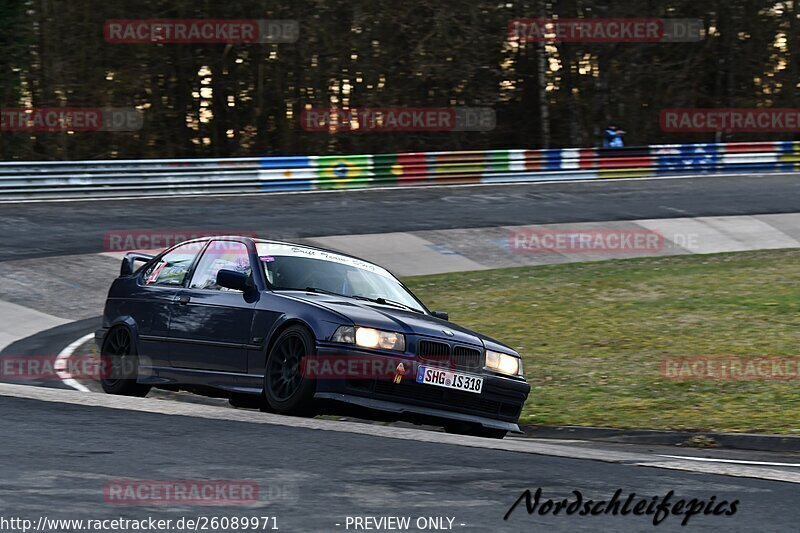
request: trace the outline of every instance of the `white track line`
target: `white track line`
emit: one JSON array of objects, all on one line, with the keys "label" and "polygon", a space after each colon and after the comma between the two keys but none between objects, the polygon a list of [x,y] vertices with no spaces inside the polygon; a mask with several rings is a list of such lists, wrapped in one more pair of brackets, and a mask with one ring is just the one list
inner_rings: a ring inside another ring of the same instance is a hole
[{"label": "white track line", "polygon": [[56,373],[64,384],[82,392],[92,392],[87,387],[73,379],[70,374],[66,371],[69,367],[69,359],[77,348],[92,338],[95,333],[90,333],[74,341],[61,351],[56,358],[54,365]]},{"label": "white track line", "polygon": [[659,454],[660,457],[692,461],[737,464],[749,465],[768,466],[795,467],[800,467],[800,463],[770,462],[758,461],[740,460],[728,459],[710,458],[690,456],[664,455]]}]

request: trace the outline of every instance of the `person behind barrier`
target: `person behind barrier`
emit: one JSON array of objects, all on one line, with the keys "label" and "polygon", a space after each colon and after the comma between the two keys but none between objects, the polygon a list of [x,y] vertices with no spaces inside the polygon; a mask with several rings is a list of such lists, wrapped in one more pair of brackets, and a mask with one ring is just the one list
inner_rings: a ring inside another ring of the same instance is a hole
[{"label": "person behind barrier", "polygon": [[604,133],[603,140],[603,148],[620,148],[624,147],[623,134],[624,136],[626,132],[620,129],[614,124],[608,126]]}]

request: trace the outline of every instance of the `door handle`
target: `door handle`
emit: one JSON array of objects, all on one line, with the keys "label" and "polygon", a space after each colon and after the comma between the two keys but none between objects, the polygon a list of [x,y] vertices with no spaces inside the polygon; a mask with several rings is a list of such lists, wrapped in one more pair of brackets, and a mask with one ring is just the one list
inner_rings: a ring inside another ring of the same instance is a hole
[{"label": "door handle", "polygon": [[179,296],[177,300],[179,304],[184,305],[188,304],[190,301],[190,297],[185,295]]}]

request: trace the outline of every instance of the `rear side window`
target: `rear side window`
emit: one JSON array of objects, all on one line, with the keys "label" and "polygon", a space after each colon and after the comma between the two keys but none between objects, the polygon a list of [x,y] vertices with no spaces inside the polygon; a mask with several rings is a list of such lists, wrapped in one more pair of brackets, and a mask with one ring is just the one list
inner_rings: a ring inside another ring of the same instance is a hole
[{"label": "rear side window", "polygon": [[169,286],[178,286],[182,285],[189,270],[199,252],[206,242],[197,242],[189,243],[179,246],[165,255],[159,260],[145,271],[143,275],[144,282],[148,285]]},{"label": "rear side window", "polygon": [[214,290],[231,290],[216,285],[217,272],[221,269],[227,269],[251,275],[250,259],[246,245],[242,243],[230,241],[212,241],[204,253],[199,262],[191,281],[190,288]]}]

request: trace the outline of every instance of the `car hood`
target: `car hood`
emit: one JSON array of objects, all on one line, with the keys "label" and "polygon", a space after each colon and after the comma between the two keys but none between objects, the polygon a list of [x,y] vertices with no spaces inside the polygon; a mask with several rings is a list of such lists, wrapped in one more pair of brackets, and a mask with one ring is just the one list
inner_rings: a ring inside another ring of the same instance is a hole
[{"label": "car hood", "polygon": [[[505,345],[489,337],[444,320],[399,308],[364,301],[317,293],[292,293],[292,297],[314,304],[349,318],[355,325],[419,335],[434,337],[448,341],[499,348],[514,351]],[[451,332],[452,336],[446,334],[445,330]]]}]

